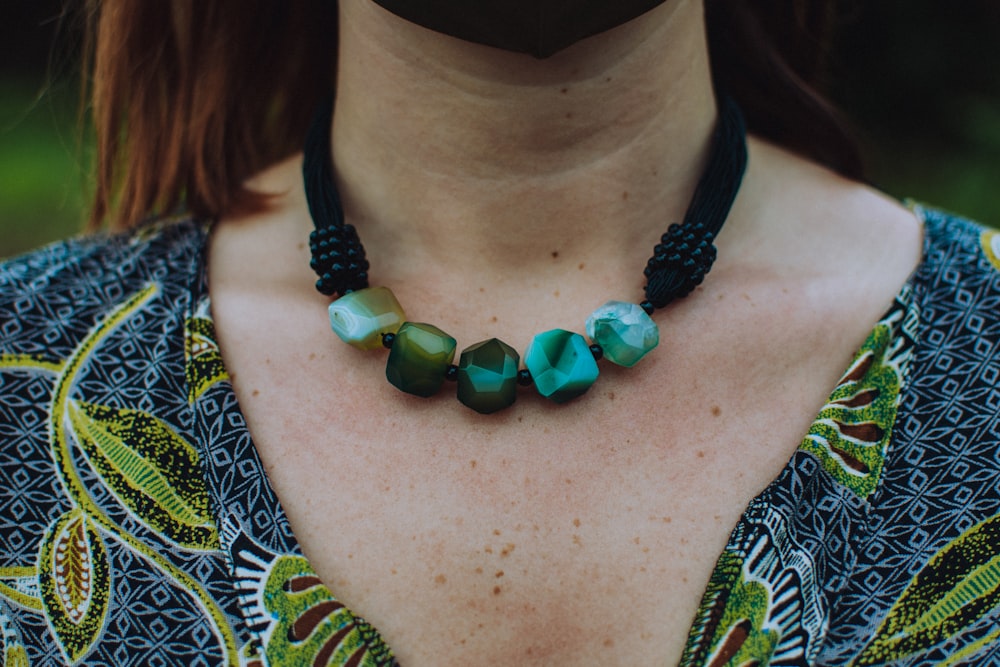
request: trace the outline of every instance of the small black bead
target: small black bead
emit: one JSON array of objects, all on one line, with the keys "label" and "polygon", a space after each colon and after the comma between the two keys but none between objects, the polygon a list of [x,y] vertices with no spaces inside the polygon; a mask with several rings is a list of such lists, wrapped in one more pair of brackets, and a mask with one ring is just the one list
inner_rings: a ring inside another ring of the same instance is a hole
[{"label": "small black bead", "polygon": [[522,386],[529,386],[533,383],[533,379],[530,372],[526,369],[520,369],[518,374],[517,382]]},{"label": "small black bead", "polygon": [[452,364],[447,367],[445,377],[447,381],[455,382],[458,378],[458,366]]},{"label": "small black bead", "polygon": [[603,349],[600,345],[595,343],[595,344],[590,345],[589,349],[594,357],[594,359],[598,361],[602,359],[604,354]]},{"label": "small black bead", "polygon": [[639,304],[642,309],[649,315],[653,314],[655,310],[655,307],[650,301],[646,300]]},{"label": "small black bead", "polygon": [[396,334],[392,333],[383,333],[382,336],[382,345],[388,349],[392,347],[396,338]]}]

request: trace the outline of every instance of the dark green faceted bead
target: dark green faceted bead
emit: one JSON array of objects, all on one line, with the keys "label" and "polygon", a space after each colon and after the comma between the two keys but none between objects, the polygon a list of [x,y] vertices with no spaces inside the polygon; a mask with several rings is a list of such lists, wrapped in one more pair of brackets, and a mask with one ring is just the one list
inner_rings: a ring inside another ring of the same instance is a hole
[{"label": "dark green faceted bead", "polygon": [[585,393],[597,380],[599,372],[596,360],[585,339],[578,334],[560,329],[556,329],[535,335],[525,354],[525,364],[534,380],[536,388],[541,395],[558,403],[566,402]]},{"label": "dark green faceted bead", "polygon": [[465,405],[482,414],[490,414],[508,407],[515,402],[517,389],[519,356],[513,348],[500,340],[493,338],[468,347],[461,353],[458,369],[458,384],[457,391],[458,399]]},{"label": "dark green faceted bead", "polygon": [[437,393],[444,381],[449,366],[453,361],[457,344],[456,340],[436,327],[429,324],[406,322],[397,331],[387,360],[386,375],[389,382],[404,392],[423,397],[430,397]]}]

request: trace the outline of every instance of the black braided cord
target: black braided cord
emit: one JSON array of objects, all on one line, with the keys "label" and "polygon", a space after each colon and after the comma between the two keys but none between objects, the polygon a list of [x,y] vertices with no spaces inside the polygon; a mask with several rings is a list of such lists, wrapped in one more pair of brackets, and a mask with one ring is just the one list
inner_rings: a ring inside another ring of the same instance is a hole
[{"label": "black braided cord", "polygon": [[714,135],[708,164],[700,179],[682,223],[671,225],[655,247],[644,271],[647,281],[645,289],[647,301],[655,308],[662,308],[675,299],[684,297],[701,284],[716,258],[714,242],[728,215],[740,187],[747,162],[746,131],[742,113],[734,101],[726,95],[719,94],[719,119]]},{"label": "black braided cord", "polygon": [[333,170],[330,155],[333,100],[331,95],[319,106],[307,134],[304,153],[303,174],[308,207],[316,229],[310,234],[311,266],[318,276],[315,289],[326,295],[341,295],[368,287],[368,263],[363,246],[354,227],[344,222],[344,215],[340,197],[333,180]]},{"label": "black braided cord", "polygon": [[[644,270],[647,281],[645,289],[647,310],[664,307],[675,299],[685,297],[703,281],[717,256],[714,241],[727,217],[740,187],[747,160],[745,123],[738,105],[726,95],[719,94],[719,119],[713,138],[708,164],[700,179],[682,224],[673,223],[662,236]],[[304,151],[303,174],[308,205],[315,227],[310,236],[311,266],[318,276],[316,288],[325,295],[344,294],[367,287],[369,264],[355,227],[345,223],[342,205],[334,181],[330,153],[333,98],[329,97],[320,106],[308,131]]]}]

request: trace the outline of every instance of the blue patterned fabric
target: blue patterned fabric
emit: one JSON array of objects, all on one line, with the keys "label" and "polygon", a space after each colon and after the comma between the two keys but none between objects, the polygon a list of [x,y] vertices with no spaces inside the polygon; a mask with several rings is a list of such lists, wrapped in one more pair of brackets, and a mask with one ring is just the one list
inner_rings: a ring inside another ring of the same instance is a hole
[{"label": "blue patterned fabric", "polygon": [[[130,235],[67,241],[0,265],[0,657],[5,665],[97,664],[136,665],[392,665],[395,659],[374,628],[339,603],[305,561],[258,458],[215,342],[203,268],[208,226],[190,219],[153,223]],[[786,468],[749,506],[722,554],[690,633],[683,665],[930,665],[945,664],[1000,665],[1000,236],[971,223],[936,211],[925,211],[925,259],[856,357]]]}]

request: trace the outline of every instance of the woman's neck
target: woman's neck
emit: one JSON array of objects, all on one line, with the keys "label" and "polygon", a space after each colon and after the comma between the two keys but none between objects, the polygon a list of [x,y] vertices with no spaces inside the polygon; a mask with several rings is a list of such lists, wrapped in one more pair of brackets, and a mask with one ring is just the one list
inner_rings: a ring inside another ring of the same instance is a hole
[{"label": "woman's neck", "polygon": [[399,261],[445,261],[455,270],[505,268],[550,260],[555,251],[573,257],[620,256],[623,262],[641,262],[669,222],[681,218],[702,169],[716,118],[700,1],[672,0],[626,25],[580,43],[545,61],[471,44],[425,30],[400,19],[367,0],[341,1],[341,45],[333,139],[333,156],[348,218],[359,225],[370,252]]}]

